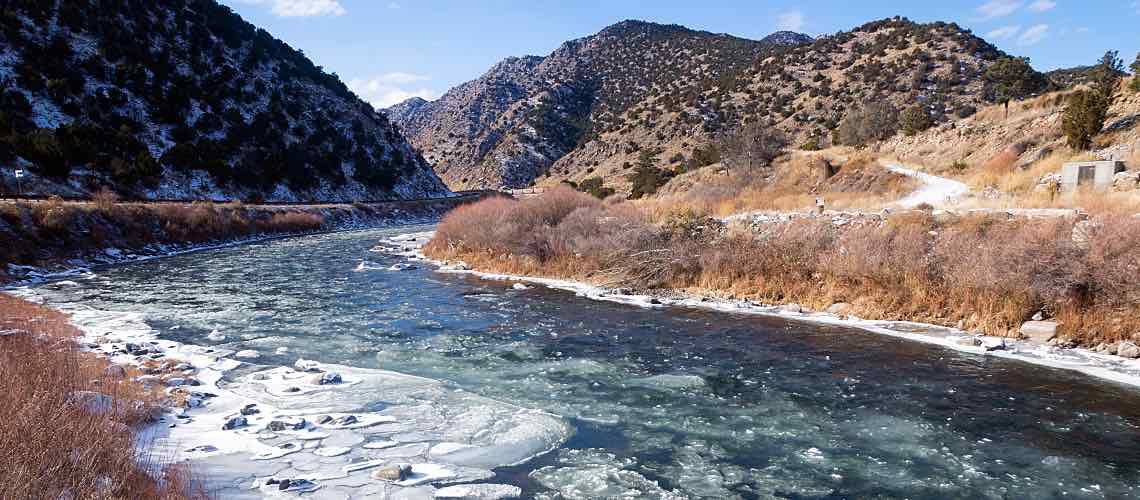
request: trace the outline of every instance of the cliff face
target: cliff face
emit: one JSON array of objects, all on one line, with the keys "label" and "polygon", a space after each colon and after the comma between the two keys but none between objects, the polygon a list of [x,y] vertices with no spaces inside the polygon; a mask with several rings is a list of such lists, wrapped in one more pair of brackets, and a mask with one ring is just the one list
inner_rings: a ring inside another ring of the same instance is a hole
[{"label": "cliff face", "polygon": [[446,187],[386,117],[353,95],[337,77],[326,73],[298,52],[212,0],[91,0],[83,1],[14,2],[0,13],[0,81],[4,82],[0,112],[0,161],[30,172],[24,183],[27,192],[81,196],[106,187],[128,197],[255,199],[279,201],[340,200],[425,197],[448,194]]},{"label": "cliff face", "polygon": [[505,60],[480,78],[463,84],[434,102],[402,104],[388,112],[451,187],[460,188],[540,185],[597,178],[618,191],[629,189],[629,176],[644,165],[678,172],[692,167],[708,144],[745,121],[760,120],[788,132],[796,146],[813,138],[823,147],[846,112],[866,102],[886,101],[899,108],[920,104],[938,121],[954,120],[993,100],[983,76],[987,67],[1004,54],[990,44],[952,23],[917,24],[899,17],[870,23],[851,30],[818,39],[783,31],[757,41],[692,30],[679,26],[626,20],[591,36],[567,42],[548,56]]}]

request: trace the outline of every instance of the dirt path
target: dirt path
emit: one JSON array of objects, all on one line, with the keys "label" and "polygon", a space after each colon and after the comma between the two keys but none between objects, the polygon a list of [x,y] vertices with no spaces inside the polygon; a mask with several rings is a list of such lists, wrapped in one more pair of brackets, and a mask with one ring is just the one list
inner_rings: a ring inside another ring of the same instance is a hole
[{"label": "dirt path", "polygon": [[880,164],[892,172],[914,178],[922,184],[920,188],[894,203],[895,206],[903,208],[914,208],[920,205],[927,204],[935,207],[939,207],[968,193],[970,188],[964,183],[907,168],[896,161],[880,160]]}]

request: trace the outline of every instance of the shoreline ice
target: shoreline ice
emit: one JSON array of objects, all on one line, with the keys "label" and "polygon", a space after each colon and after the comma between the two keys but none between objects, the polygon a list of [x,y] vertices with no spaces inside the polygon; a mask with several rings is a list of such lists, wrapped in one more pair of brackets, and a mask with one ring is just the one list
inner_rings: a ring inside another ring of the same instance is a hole
[{"label": "shoreline ice", "polygon": [[[815,324],[848,327],[879,334],[939,346],[959,352],[1019,361],[1039,366],[1074,371],[1093,377],[1140,389],[1140,361],[1099,353],[1083,348],[1066,348],[1001,337],[985,336],[954,328],[907,321],[866,320],[851,316],[844,318],[825,312],[796,312],[785,310],[783,305],[766,305],[744,300],[714,298],[671,289],[668,296],[622,293],[617,290],[571,280],[484,272],[471,269],[462,262],[453,264],[427,258],[420,249],[434,235],[433,230],[416,233],[407,233],[385,239],[373,251],[381,251],[436,265],[437,272],[472,275],[487,280],[515,283],[529,283],[571,292],[578,296],[646,308],[685,307],[731,313],[776,317]],[[970,345],[961,344],[968,339],[977,339]]]},{"label": "shoreline ice", "polygon": [[[68,314],[84,335],[76,341],[85,349],[105,356],[114,363],[137,365],[149,359],[183,364],[183,369],[164,379],[151,374],[146,383],[160,384],[186,398],[188,408],[172,408],[157,422],[142,429],[137,442],[140,452],[172,462],[191,461],[194,473],[229,496],[273,496],[305,493],[316,497],[414,495],[430,498],[438,488],[494,478],[496,468],[521,464],[560,447],[575,432],[567,420],[556,415],[486,398],[436,380],[390,371],[300,360],[293,366],[260,366],[255,358],[237,359],[240,351],[168,341],[148,326],[142,313],[98,310],[82,303],[47,305]],[[33,286],[8,289],[9,293],[38,303],[46,302]],[[404,479],[390,480],[379,477],[381,470],[405,464],[411,469]]]}]

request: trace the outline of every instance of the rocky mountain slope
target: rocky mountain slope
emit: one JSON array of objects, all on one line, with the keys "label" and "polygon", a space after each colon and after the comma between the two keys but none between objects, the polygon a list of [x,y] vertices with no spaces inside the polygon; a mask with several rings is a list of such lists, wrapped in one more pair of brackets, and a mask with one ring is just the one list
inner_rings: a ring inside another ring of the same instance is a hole
[{"label": "rocky mountain slope", "polygon": [[549,56],[508,59],[478,79],[457,87],[435,102],[405,103],[389,113],[451,187],[514,187],[598,178],[618,191],[629,190],[631,174],[648,165],[667,176],[711,161],[708,144],[746,120],[763,120],[788,132],[796,146],[810,141],[826,147],[845,112],[868,102],[889,102],[898,108],[919,104],[938,122],[969,115],[978,107],[994,99],[994,90],[983,78],[986,69],[1004,53],[953,23],[920,24],[894,17],[816,40],[784,32],[756,41],[637,21],[622,22],[587,38],[568,42]]},{"label": "rocky mountain slope", "polygon": [[[328,74],[300,53],[212,0],[110,0],[6,2],[0,14],[0,163],[31,172],[24,182],[25,192],[82,196],[107,186],[129,198],[199,198],[286,201],[335,200],[344,201],[446,195],[446,187],[388,119],[351,93],[335,75]],[[13,191],[11,174],[6,171],[0,191]]]},{"label": "rocky mountain slope", "polygon": [[546,57],[528,56],[503,60],[477,79],[458,86],[434,102],[409,101],[387,111],[452,188],[484,186],[524,187],[569,152],[603,135],[623,128],[630,108],[659,96],[698,96],[745,71],[758,57],[807,39],[803,35],[783,33],[766,42],[686,29],[682,27],[626,20],[585,38],[569,41]]}]

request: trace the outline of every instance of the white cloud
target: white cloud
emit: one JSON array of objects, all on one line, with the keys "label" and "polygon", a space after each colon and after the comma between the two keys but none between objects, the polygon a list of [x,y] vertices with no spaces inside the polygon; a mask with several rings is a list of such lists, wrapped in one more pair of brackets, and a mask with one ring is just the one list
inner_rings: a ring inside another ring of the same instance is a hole
[{"label": "white cloud", "polygon": [[278,16],[285,17],[341,16],[347,13],[337,0],[240,0],[245,3],[263,5],[269,5],[272,13]]},{"label": "white cloud", "polygon": [[983,21],[997,18],[1007,16],[1014,13],[1024,5],[1024,2],[1020,0],[991,0],[975,9],[980,15],[979,20]]},{"label": "white cloud", "polygon": [[1024,46],[1033,45],[1043,40],[1047,36],[1049,28],[1048,24],[1039,24],[1027,28],[1018,38],[1018,44]]},{"label": "white cloud", "polygon": [[1028,8],[1030,11],[1039,13],[1048,11],[1057,6],[1057,2],[1052,0],[1036,0],[1029,5]]},{"label": "white cloud", "polygon": [[388,107],[413,97],[418,97],[429,100],[437,98],[440,94],[433,89],[427,87],[411,88],[410,84],[430,80],[431,77],[403,72],[393,72],[362,79],[352,79],[347,84],[350,89],[362,98],[378,108]]},{"label": "white cloud", "polygon": [[784,31],[799,31],[803,28],[804,22],[804,16],[802,12],[797,10],[783,13],[778,16],[777,26],[777,30]]},{"label": "white cloud", "polygon": [[1000,40],[1010,38],[1014,36],[1020,31],[1021,27],[1020,25],[1010,25],[995,29],[985,34],[985,39]]}]

